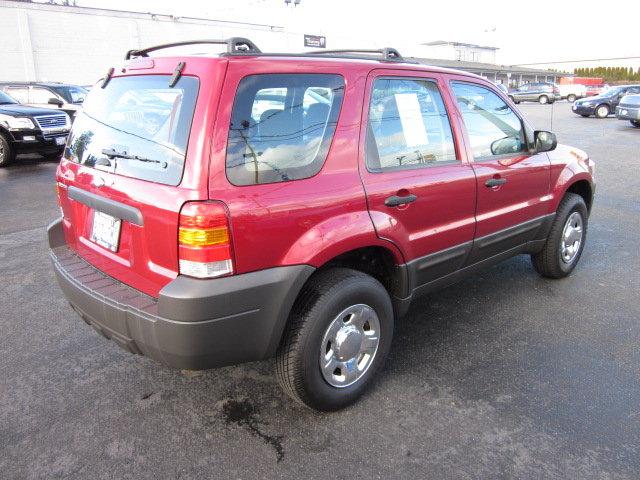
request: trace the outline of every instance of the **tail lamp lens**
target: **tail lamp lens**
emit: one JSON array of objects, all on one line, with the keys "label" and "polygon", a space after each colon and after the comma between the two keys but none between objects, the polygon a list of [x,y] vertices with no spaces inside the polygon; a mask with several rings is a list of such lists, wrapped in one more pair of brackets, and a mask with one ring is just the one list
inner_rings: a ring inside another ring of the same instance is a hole
[{"label": "tail lamp lens", "polygon": [[212,278],[232,274],[233,270],[232,249],[227,212],[222,202],[188,202],[183,207],[180,214],[178,241],[179,245],[179,266],[181,274],[198,278]]}]

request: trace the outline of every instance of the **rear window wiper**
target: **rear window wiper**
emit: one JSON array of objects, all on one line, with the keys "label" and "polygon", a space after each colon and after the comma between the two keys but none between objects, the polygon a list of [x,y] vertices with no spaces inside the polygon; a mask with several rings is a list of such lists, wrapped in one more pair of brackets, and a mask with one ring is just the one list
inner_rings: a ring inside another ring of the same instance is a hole
[{"label": "rear window wiper", "polygon": [[123,152],[118,152],[113,149],[103,149],[101,153],[107,157],[107,158],[112,159],[118,158],[150,163],[160,164],[163,168],[167,168],[167,162],[163,162],[159,160],[146,158],[136,155],[131,155],[127,153]]}]

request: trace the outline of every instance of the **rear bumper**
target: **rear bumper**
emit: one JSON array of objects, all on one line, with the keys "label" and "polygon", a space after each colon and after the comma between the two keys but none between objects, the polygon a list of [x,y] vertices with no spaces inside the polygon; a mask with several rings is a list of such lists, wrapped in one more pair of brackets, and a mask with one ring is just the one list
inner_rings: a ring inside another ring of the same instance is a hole
[{"label": "rear bumper", "polygon": [[103,335],[131,353],[142,354],[172,368],[191,369],[203,369],[263,359],[272,356],[277,349],[290,310],[302,286],[314,270],[312,266],[304,265],[280,267],[218,279],[202,280],[179,276],[162,290],[157,300],[110,277],[93,267],[65,245],[61,220],[49,225],[48,232],[51,258],[58,282],[73,309],[90,325]]}]

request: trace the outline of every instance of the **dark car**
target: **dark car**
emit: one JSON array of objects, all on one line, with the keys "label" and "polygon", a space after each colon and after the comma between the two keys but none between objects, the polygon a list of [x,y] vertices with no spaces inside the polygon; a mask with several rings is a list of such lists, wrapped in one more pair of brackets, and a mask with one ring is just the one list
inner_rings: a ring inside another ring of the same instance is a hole
[{"label": "dark car", "polygon": [[70,128],[71,123],[68,115],[64,112],[57,110],[39,108],[22,105],[0,90],[0,167],[4,167],[13,161],[18,153],[36,153],[46,157],[61,156]]},{"label": "dark car", "polygon": [[77,111],[80,109],[88,90],[83,87],[69,84],[53,82],[38,83],[36,82],[0,82],[0,89],[22,104],[38,107],[47,108],[57,107],[67,113],[73,121]]},{"label": "dark car", "polygon": [[629,120],[634,127],[640,128],[640,94],[625,95],[621,100],[619,104],[616,108],[616,117],[621,120]]},{"label": "dark car", "polygon": [[537,102],[541,104],[547,104],[552,103],[561,98],[558,87],[554,83],[540,82],[535,82],[522,85],[516,89],[509,92],[508,95],[512,100],[516,104],[524,101]]},{"label": "dark car", "polygon": [[614,86],[603,93],[596,96],[578,100],[573,104],[572,108],[573,112],[584,117],[594,116],[597,118],[605,118],[615,111],[623,96],[630,94],[640,94],[640,85]]},{"label": "dark car", "polygon": [[168,45],[133,52],[90,92],[76,121],[57,171],[57,192],[62,215],[48,227],[50,253],[59,284],[74,309],[85,322],[129,352],[145,355],[179,369],[201,369],[276,357],[277,376],[285,391],[298,401],[321,410],[336,410],[355,401],[382,367],[390,349],[394,325],[415,298],[517,254],[531,254],[534,269],[543,276],[557,279],[568,276],[578,263],[585,244],[594,189],[593,163],[585,152],[558,144],[554,133],[534,130],[493,83],[470,73],[404,62],[398,51],[389,48],[367,57],[342,51],[297,54],[264,54],[247,39],[208,41],[227,45],[227,52],[219,56],[146,56]]}]

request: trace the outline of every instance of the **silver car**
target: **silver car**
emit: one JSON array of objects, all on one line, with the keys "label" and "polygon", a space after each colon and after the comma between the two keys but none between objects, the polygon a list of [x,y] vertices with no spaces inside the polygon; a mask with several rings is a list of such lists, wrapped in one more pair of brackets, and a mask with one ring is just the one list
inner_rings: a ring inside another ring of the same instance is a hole
[{"label": "silver car", "polygon": [[620,102],[616,108],[616,117],[621,120],[629,120],[632,125],[640,129],[640,94],[633,94],[631,95],[627,95],[621,98]]}]

